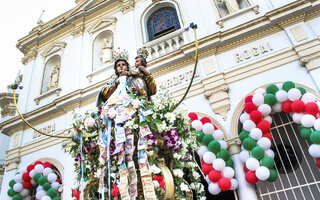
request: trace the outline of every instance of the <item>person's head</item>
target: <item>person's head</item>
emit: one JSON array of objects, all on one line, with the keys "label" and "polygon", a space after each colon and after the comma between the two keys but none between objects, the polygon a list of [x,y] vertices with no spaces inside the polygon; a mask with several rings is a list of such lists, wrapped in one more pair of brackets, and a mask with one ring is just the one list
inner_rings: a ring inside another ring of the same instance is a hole
[{"label": "person's head", "polygon": [[142,56],[137,56],[135,59],[135,65],[136,67],[141,66],[147,67],[147,63],[146,59]]},{"label": "person's head", "polygon": [[114,69],[117,76],[120,76],[123,71],[129,71],[129,63],[124,59],[120,59],[116,60],[116,61],[114,65]]}]

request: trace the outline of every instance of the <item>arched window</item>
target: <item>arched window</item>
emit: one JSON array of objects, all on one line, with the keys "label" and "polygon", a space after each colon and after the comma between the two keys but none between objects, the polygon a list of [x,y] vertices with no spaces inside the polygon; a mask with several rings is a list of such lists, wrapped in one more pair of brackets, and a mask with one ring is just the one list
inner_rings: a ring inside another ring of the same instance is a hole
[{"label": "arched window", "polygon": [[58,55],[54,55],[48,60],[45,66],[42,83],[41,90],[41,94],[45,93],[53,89],[58,88],[59,80],[59,73],[60,69],[61,57]]},{"label": "arched window", "polygon": [[147,21],[147,23],[148,41],[150,41],[156,39],[165,35],[181,28],[177,13],[175,8],[167,6],[168,7],[163,7],[157,10],[151,14]]},{"label": "arched window", "polygon": [[101,33],[95,38],[95,39],[93,43],[93,60],[92,71],[96,71],[98,69],[102,67],[106,64],[110,64],[112,61],[113,38],[113,33],[110,31],[105,31]]}]

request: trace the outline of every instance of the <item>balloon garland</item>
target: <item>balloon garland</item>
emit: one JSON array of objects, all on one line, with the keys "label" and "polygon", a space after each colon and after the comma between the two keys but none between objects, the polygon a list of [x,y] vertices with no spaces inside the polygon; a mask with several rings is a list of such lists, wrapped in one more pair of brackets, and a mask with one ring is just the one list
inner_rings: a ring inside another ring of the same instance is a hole
[{"label": "balloon garland", "polygon": [[320,104],[312,93],[307,92],[304,88],[295,86],[294,82],[288,81],[281,84],[273,85],[269,85],[266,89],[260,88],[255,91],[254,95],[247,96],[245,100],[244,113],[239,117],[242,124],[242,130],[239,134],[239,137],[242,143],[242,150],[240,154],[240,159],[244,164],[245,178],[248,183],[255,184],[258,180],[271,182],[276,180],[278,175],[274,167],[274,152],[270,149],[272,140],[272,135],[269,131],[272,123],[271,112],[277,113],[282,111],[291,115],[293,120],[298,126],[299,131],[302,138],[309,140],[313,143],[308,150],[310,155],[318,160],[316,162],[319,169],[320,167],[320,112],[319,110]]},{"label": "balloon garland", "polygon": [[42,163],[41,161],[36,161],[35,163],[30,165],[26,168],[24,167],[17,172],[15,176],[9,183],[10,188],[7,192],[8,196],[13,200],[31,200],[30,191],[29,191],[32,186],[37,186],[36,193],[36,199],[41,200],[60,200],[58,189],[60,185],[60,181],[57,175],[53,172],[51,163],[47,162]]},{"label": "balloon garland", "polygon": [[189,117],[191,120],[192,127],[196,129],[198,135],[197,140],[201,145],[198,151],[202,164],[202,171],[208,184],[208,190],[212,195],[216,195],[223,191],[233,190],[237,189],[238,185],[237,181],[234,177],[235,173],[233,169],[234,165],[233,161],[229,155],[229,151],[227,149],[227,144],[224,140],[224,136],[223,132],[213,125],[208,117],[203,117],[199,119],[196,113],[189,113]]}]

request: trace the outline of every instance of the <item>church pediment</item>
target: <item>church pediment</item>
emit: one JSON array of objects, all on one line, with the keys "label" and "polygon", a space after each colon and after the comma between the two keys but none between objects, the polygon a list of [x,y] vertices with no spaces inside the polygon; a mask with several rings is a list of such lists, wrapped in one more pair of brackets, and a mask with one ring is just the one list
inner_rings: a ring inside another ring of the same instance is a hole
[{"label": "church pediment", "polygon": [[45,49],[43,53],[41,53],[41,56],[44,58],[64,49],[67,44],[64,42],[57,42],[52,44],[47,48]]},{"label": "church pediment", "polygon": [[115,21],[116,23],[116,18],[114,17],[107,17],[109,18],[105,18],[101,19],[90,27],[88,30],[89,33],[91,34],[95,32],[105,28],[109,26],[114,26]]}]

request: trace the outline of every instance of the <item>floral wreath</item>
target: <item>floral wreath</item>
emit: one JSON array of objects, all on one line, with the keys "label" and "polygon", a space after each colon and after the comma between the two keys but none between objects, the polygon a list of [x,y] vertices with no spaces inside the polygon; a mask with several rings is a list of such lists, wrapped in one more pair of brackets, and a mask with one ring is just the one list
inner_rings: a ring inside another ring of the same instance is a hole
[{"label": "floral wreath", "polygon": [[272,121],[270,114],[273,112],[277,113],[282,111],[291,115],[294,122],[298,125],[298,129],[302,138],[309,140],[313,143],[309,148],[308,151],[312,157],[317,159],[316,163],[319,169],[320,167],[320,112],[319,110],[320,104],[313,93],[307,92],[303,87],[296,87],[294,83],[290,81],[288,81],[281,84],[273,85],[269,85],[266,89],[260,88],[255,91],[254,95],[247,96],[245,100],[244,113],[239,117],[242,124],[242,130],[239,135],[239,137],[242,143],[242,150],[240,153],[240,158],[244,165],[245,178],[248,183],[255,184],[258,180],[272,182],[276,180],[278,176],[276,171],[274,168],[274,152],[270,149],[272,140],[272,135],[269,131],[271,127]]},{"label": "floral wreath", "polygon": [[16,174],[14,178],[9,182],[10,189],[7,192],[8,196],[13,200],[31,200],[30,191],[31,186],[37,186],[36,193],[36,199],[41,200],[60,200],[58,188],[59,188],[61,182],[56,174],[52,169],[52,166],[50,162],[46,162],[42,163],[41,161],[36,161],[35,163],[30,165],[26,168],[26,167],[21,168]]},{"label": "floral wreath", "polygon": [[192,127],[196,129],[197,136],[197,140],[201,145],[198,151],[198,155],[200,156],[202,165],[202,171],[206,176],[204,177],[208,184],[208,190],[212,195],[216,195],[223,191],[233,190],[237,189],[238,185],[237,180],[233,178],[235,174],[233,167],[234,167],[234,163],[229,154],[227,143],[225,141],[223,132],[213,125],[208,117],[203,117],[199,119],[196,113],[189,113],[188,117],[189,116],[192,121]]}]

